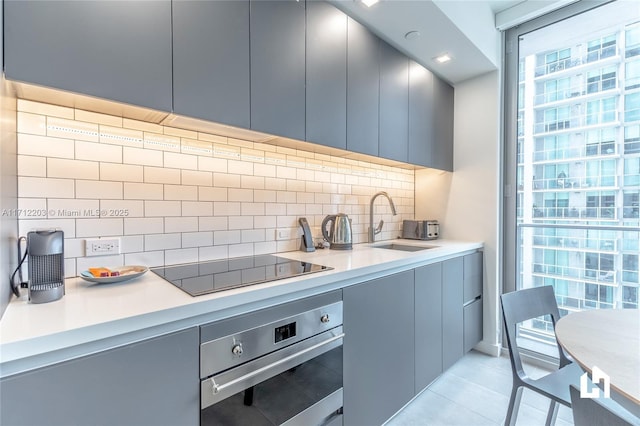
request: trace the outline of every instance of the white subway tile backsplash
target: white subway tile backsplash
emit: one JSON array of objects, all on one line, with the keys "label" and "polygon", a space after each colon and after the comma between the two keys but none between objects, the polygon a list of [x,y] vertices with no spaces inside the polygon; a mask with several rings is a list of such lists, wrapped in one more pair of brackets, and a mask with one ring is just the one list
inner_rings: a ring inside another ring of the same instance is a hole
[{"label": "white subway tile backsplash", "polygon": [[163,156],[161,151],[156,151],[148,149],[136,148],[124,146],[123,149],[123,162],[129,164],[135,164],[147,166],[151,166],[162,167],[163,163]]},{"label": "white subway tile backsplash", "polygon": [[150,251],[160,250],[181,248],[181,233],[166,233],[164,234],[158,234],[146,235],[144,238],[144,244],[145,250]]},{"label": "white subway tile backsplash", "polygon": [[194,155],[190,155],[178,153],[168,152],[164,152],[164,167],[180,169],[193,170],[198,170],[198,157]]},{"label": "white subway tile backsplash", "polygon": [[18,197],[47,198],[75,198],[74,180],[70,179],[60,179],[33,177],[22,177],[18,176]]},{"label": "white subway tile backsplash", "polygon": [[198,248],[188,248],[184,249],[166,250],[165,253],[165,258],[164,260],[166,265],[171,265],[178,264],[187,263],[195,261],[198,257]]},{"label": "white subway tile backsplash", "polygon": [[185,248],[196,247],[213,246],[213,232],[209,231],[207,232],[193,232],[180,234],[182,235],[182,247]]},{"label": "white subway tile backsplash", "polygon": [[32,156],[24,155],[17,155],[17,172],[18,176],[46,177],[46,168],[47,158],[43,157]]},{"label": "white subway tile backsplash", "polygon": [[76,219],[76,237],[95,237],[116,236],[123,235],[123,218],[102,218],[98,219]]},{"label": "white subway tile backsplash", "polygon": [[27,219],[42,218],[42,215],[47,215],[47,200],[43,198],[18,198],[18,206],[19,214],[17,215],[19,219]]},{"label": "white subway tile backsplash", "polygon": [[206,202],[186,201],[182,201],[182,215],[187,216],[213,216],[213,202]]},{"label": "white subway tile backsplash", "polygon": [[212,186],[213,176],[212,172],[203,171],[185,170],[181,170],[181,183],[184,185],[192,185],[210,187]]},{"label": "white subway tile backsplash", "polygon": [[53,137],[18,133],[17,138],[17,154],[46,157],[65,158],[72,159],[74,158],[74,141],[70,139],[57,138]]},{"label": "white subway tile backsplash", "polygon": [[[39,212],[43,216],[19,217],[19,228],[22,234],[32,228],[63,227],[67,241],[66,259],[72,276],[101,259],[84,257],[84,238],[99,236],[119,236],[123,255],[106,257],[108,262],[155,266],[298,249],[298,217],[306,215],[316,236],[324,215],[340,211],[348,214],[353,223],[354,242],[366,241],[366,226],[370,196],[381,189],[390,192],[400,215],[391,216],[388,206],[376,204],[376,215],[386,221],[381,238],[394,238],[403,219],[413,218],[414,171],[360,161],[167,127],[157,124],[26,101],[18,100],[18,144],[19,208]],[[292,235],[290,240],[275,241],[276,229],[289,229]]]},{"label": "white subway tile backsplash", "polygon": [[54,117],[47,117],[47,136],[95,142],[99,142],[99,126],[96,124]]},{"label": "white subway tile backsplash", "polygon": [[118,164],[106,163],[100,163],[100,179],[104,181],[140,182],[143,182],[143,166],[137,165]]},{"label": "white subway tile backsplash", "polygon": [[72,160],[53,158],[47,158],[47,177],[60,178],[83,179],[92,179],[97,180],[99,177],[99,163],[94,161]]},{"label": "white subway tile backsplash", "polygon": [[164,188],[162,184],[134,183],[124,182],[124,199],[156,200],[162,200],[164,197]]},{"label": "white subway tile backsplash", "polygon": [[25,112],[17,112],[17,129],[18,133],[22,133],[40,135],[46,135],[46,116],[38,114],[34,114]]},{"label": "white subway tile backsplash", "polygon": [[81,141],[75,141],[75,158],[78,160],[89,160],[113,163],[122,163],[122,147],[114,145],[111,145]]},{"label": "white subway tile backsplash", "polygon": [[164,232],[164,218],[124,218],[124,235],[142,235],[160,233]]},{"label": "white subway tile backsplash", "polygon": [[165,201],[145,200],[144,203],[144,216],[149,217],[159,217],[182,216],[182,205],[180,201]]},{"label": "white subway tile backsplash", "polygon": [[165,217],[165,232],[194,232],[198,231],[198,217]]},{"label": "white subway tile backsplash", "polygon": [[164,200],[173,200],[194,201],[198,200],[198,186],[176,185],[164,185]]},{"label": "white subway tile backsplash", "polygon": [[141,251],[141,252],[125,254],[124,256],[126,265],[138,265],[150,267],[159,266],[165,266],[164,251]]},{"label": "white subway tile backsplash", "polygon": [[119,182],[96,181],[90,180],[75,180],[75,193],[77,198],[92,199],[123,199],[123,184]]},{"label": "white subway tile backsplash", "polygon": [[144,166],[144,183],[157,183],[176,184],[180,184],[181,177],[180,170],[175,169],[171,169],[159,167],[154,167]]}]

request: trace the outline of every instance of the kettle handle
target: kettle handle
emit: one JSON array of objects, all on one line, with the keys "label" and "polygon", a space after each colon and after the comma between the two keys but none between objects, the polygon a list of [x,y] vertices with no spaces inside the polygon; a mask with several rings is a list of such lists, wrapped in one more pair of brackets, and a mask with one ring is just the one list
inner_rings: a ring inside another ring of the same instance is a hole
[{"label": "kettle handle", "polygon": [[336,215],[327,215],[323,220],[321,224],[321,230],[324,238],[327,242],[331,242],[331,237],[327,231],[326,229],[326,225],[329,221],[333,223],[335,221]]}]

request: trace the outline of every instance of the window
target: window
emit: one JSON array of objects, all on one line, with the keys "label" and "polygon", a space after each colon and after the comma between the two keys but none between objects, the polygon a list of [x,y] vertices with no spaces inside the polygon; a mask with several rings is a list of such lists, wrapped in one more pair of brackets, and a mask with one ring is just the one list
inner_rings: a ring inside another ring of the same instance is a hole
[{"label": "window", "polygon": [[626,94],[624,104],[625,115],[625,122],[635,121],[640,120],[640,92],[634,92],[636,93]]},{"label": "window", "polygon": [[616,54],[616,34],[611,35],[594,40],[588,42],[587,46],[588,46],[587,62],[591,62],[599,60],[605,58],[613,56]]},{"label": "window", "polygon": [[628,219],[637,219],[640,217],[639,213],[640,193],[640,189],[635,191],[623,191],[623,218]]},{"label": "window", "polygon": [[603,69],[592,71],[587,72],[587,93],[595,93],[606,90],[614,89],[616,86],[617,77],[616,79],[616,67],[614,66],[603,68]]},{"label": "window", "polygon": [[616,183],[617,172],[616,167],[616,160],[612,159],[608,160],[590,161],[586,163],[586,180],[587,186],[594,187],[601,187],[614,186]]},{"label": "window", "polygon": [[534,161],[543,161],[570,158],[572,157],[572,153],[569,148],[570,142],[569,135],[563,134],[564,135],[548,136],[535,139],[535,144]]},{"label": "window", "polygon": [[640,153],[640,125],[634,125],[625,127],[624,132],[624,154]]},{"label": "window", "polygon": [[607,128],[603,129],[593,130],[586,132],[586,148],[585,155],[590,156],[615,154],[615,145],[616,133],[614,128]]},{"label": "window", "polygon": [[625,89],[632,89],[640,87],[640,60],[636,60],[631,62],[627,62],[625,65],[625,75],[626,77],[625,82]]},{"label": "window", "polygon": [[544,103],[552,102],[564,99],[571,96],[570,87],[570,78],[562,78],[564,79],[552,80],[544,82],[542,87]]},{"label": "window", "polygon": [[586,217],[591,218],[613,219],[615,215],[615,193],[608,191],[604,191],[599,193],[588,192],[586,198]]},{"label": "window", "polygon": [[623,308],[634,309],[638,309],[638,288],[630,286],[623,286],[623,294],[622,298],[623,302]]},{"label": "window", "polygon": [[546,109],[538,112],[538,120],[536,120],[536,133],[549,132],[570,128],[570,108],[568,107],[563,107]]},{"label": "window", "polygon": [[615,98],[611,98],[601,99],[588,102],[587,104],[586,125],[592,125],[614,121],[616,116],[616,105]]},{"label": "window", "polygon": [[542,55],[542,59],[544,64],[542,74],[547,74],[556,72],[561,71],[570,66],[571,49],[569,48],[553,51]]},{"label": "window", "polygon": [[624,161],[624,186],[640,186],[640,157],[633,158],[626,158]]},{"label": "window", "polygon": [[625,32],[625,47],[626,45],[625,53],[625,57],[628,58],[640,55],[640,23],[636,23],[636,24],[628,26]]},{"label": "window", "polygon": [[632,283],[639,284],[639,256],[636,254],[623,254],[623,267],[622,280],[627,283]]}]

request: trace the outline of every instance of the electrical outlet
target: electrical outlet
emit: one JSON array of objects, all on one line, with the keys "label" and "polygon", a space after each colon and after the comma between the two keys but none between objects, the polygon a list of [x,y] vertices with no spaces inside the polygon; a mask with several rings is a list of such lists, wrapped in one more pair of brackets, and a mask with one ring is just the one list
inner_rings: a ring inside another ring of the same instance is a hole
[{"label": "electrical outlet", "polygon": [[85,257],[94,256],[111,255],[120,254],[120,247],[121,243],[120,238],[101,238],[97,239],[85,239]]},{"label": "electrical outlet", "polygon": [[283,240],[287,240],[291,239],[291,229],[286,228],[282,228],[280,229],[276,229],[276,240],[278,241]]}]

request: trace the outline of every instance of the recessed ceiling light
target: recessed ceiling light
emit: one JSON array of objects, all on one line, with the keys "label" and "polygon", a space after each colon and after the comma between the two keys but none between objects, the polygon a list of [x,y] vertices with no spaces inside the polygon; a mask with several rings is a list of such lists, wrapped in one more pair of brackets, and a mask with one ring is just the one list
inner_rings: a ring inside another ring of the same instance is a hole
[{"label": "recessed ceiling light", "polygon": [[445,53],[446,54],[443,54],[434,58],[433,59],[439,63],[445,63],[451,60],[452,59],[450,55]]},{"label": "recessed ceiling light", "polygon": [[378,3],[379,0],[362,0],[362,3],[366,5],[368,7],[370,7],[377,3]]},{"label": "recessed ceiling light", "polygon": [[410,31],[405,34],[405,39],[409,40],[413,40],[418,38],[421,34],[419,31],[417,31],[413,30],[415,31]]}]

